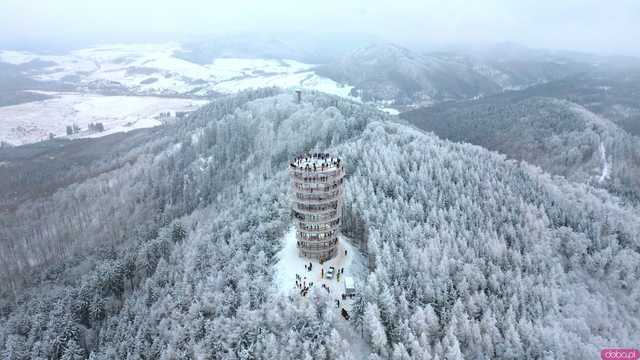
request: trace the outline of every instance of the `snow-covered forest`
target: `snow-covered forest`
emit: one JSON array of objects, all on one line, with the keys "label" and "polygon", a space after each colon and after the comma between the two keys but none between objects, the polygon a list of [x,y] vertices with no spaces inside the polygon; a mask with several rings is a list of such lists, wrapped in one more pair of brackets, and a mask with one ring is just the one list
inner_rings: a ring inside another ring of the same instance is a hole
[{"label": "snow-covered forest", "polygon": [[[472,145],[452,143],[398,122],[372,107],[316,92],[305,92],[299,105],[293,93],[266,88],[215,100],[182,122],[164,125],[152,140],[79,169],[88,176],[43,198],[22,202],[0,218],[0,235],[5,251],[0,252],[0,356],[9,359],[520,359],[596,359],[602,347],[633,344],[640,333],[640,212],[604,190],[543,173],[540,169]],[[305,150],[338,153],[346,166],[344,233],[357,241],[366,236],[371,269],[356,298],[349,331],[332,302],[319,291],[306,298],[281,295],[274,287],[275,256],[290,225],[287,160]],[[368,345],[366,350],[351,345],[358,336]]]},{"label": "snow-covered forest", "polygon": [[[521,160],[540,167],[550,174],[561,175],[573,181],[589,183],[604,188],[626,200],[640,203],[640,137],[629,132],[604,111],[594,112],[575,102],[548,96],[553,94],[542,85],[540,89],[533,88],[522,91],[465,102],[448,103],[404,113],[403,117],[416,126],[426,131],[432,131],[438,136],[454,141],[465,141],[504,154],[513,159]],[[589,98],[601,99],[606,98],[598,94]],[[582,93],[576,90],[573,97],[579,97]]]}]

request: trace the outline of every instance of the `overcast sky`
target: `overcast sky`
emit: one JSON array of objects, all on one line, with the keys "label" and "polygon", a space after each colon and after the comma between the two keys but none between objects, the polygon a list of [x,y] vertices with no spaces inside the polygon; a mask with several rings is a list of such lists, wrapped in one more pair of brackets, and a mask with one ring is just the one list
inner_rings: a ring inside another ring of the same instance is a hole
[{"label": "overcast sky", "polygon": [[262,32],[305,31],[354,32],[373,35],[385,40],[406,45],[485,44],[510,41],[538,48],[550,48],[636,55],[640,55],[640,0],[412,0],[305,0],[226,0],[0,0],[0,47],[11,48],[60,45],[79,46],[95,43],[179,40],[188,36],[258,31]]}]

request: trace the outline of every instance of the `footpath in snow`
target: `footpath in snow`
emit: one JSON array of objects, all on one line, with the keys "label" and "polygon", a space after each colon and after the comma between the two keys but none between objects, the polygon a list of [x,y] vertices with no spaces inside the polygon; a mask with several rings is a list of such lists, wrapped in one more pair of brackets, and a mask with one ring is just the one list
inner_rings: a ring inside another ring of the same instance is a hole
[{"label": "footpath in snow", "polygon": [[[300,257],[297,252],[295,227],[290,227],[283,239],[284,245],[282,249],[277,255],[278,261],[274,267],[274,285],[276,293],[285,296],[291,295],[300,296],[300,289],[296,287],[296,274],[301,275],[303,280],[307,283],[311,282],[314,284],[309,291],[327,291],[321,286],[324,285],[330,288],[330,297],[334,300],[340,300],[340,307],[350,311],[351,307],[351,300],[344,301],[341,296],[344,292],[344,276],[354,278],[357,293],[367,273],[366,263],[363,255],[347,241],[345,237],[340,236],[337,256],[321,265],[319,262]],[[349,321],[338,321],[335,328],[339,333],[351,346],[351,351],[356,359],[366,359],[370,351],[368,345],[360,336],[359,332],[354,329]],[[338,270],[344,267],[344,272],[340,277],[340,282],[335,275],[331,280],[321,277],[322,268],[326,272],[331,265]],[[311,271],[305,270],[305,265],[309,266],[311,262]]]},{"label": "footpath in snow", "polygon": [[[278,261],[274,268],[274,282],[277,292],[283,295],[299,294],[300,289],[296,287],[296,275],[300,275],[304,282],[314,284],[310,291],[326,291],[322,287],[322,283],[330,289],[332,298],[342,300],[341,296],[344,291],[344,283],[343,278],[346,276],[353,277],[356,283],[356,289],[366,273],[365,261],[357,248],[353,247],[342,235],[339,240],[337,256],[321,265],[319,262],[300,257],[297,252],[295,227],[291,227],[284,237],[284,247],[277,255]],[[330,280],[322,276],[322,268],[325,272],[332,266],[338,271],[344,267],[344,272],[338,281],[336,276]],[[305,270],[305,266],[311,264],[311,271]]]}]

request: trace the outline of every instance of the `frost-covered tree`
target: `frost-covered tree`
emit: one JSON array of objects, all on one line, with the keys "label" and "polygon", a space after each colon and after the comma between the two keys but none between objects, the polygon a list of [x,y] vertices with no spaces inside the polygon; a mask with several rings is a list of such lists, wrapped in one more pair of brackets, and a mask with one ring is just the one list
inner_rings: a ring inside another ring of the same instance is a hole
[{"label": "frost-covered tree", "polygon": [[[269,88],[218,99],[182,121],[154,130],[148,142],[122,145],[122,152],[82,168],[84,175],[37,201],[26,201],[0,220],[0,239],[8,239],[7,251],[0,252],[1,284],[12,278],[16,290],[0,288],[0,354],[22,348],[21,357],[60,358],[73,340],[91,358],[347,358],[509,358],[571,358],[578,354],[587,358],[606,343],[631,343],[638,333],[638,261],[640,225],[638,210],[601,189],[547,175],[538,169],[470,145],[452,143],[392,121],[372,107],[312,92],[298,105],[289,94]],[[290,158],[306,149],[339,153],[347,167],[344,201],[353,217],[344,229],[365,234],[370,274],[362,274],[348,323],[335,313],[333,302],[317,293],[306,298],[278,296],[273,290],[273,263],[283,235],[290,226],[289,179],[285,169]],[[364,355],[336,349],[356,350],[351,337],[364,337]],[[178,223],[186,236],[173,237]],[[29,260],[38,261],[37,272],[29,266]]]}]

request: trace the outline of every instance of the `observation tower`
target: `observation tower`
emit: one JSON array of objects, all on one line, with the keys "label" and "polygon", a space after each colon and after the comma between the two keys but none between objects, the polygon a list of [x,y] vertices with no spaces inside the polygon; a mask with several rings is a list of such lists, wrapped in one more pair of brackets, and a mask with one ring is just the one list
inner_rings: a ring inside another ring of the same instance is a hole
[{"label": "observation tower", "polygon": [[314,153],[296,157],[289,165],[289,170],[292,186],[292,209],[296,227],[296,235],[298,254],[303,257],[320,261],[326,261],[336,256],[338,245],[338,238],[342,209],[342,185],[345,172],[340,159],[325,153]]}]

